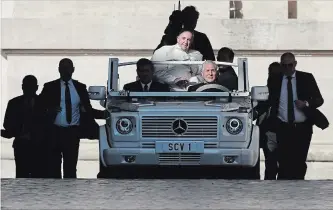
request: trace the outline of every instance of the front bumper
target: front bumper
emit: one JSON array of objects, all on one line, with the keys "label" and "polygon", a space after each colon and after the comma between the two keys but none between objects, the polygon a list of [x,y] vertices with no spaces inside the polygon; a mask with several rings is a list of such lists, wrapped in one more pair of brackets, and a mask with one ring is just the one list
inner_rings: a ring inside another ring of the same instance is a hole
[{"label": "front bumper", "polygon": [[104,163],[108,166],[133,165],[138,166],[161,165],[191,165],[214,166],[233,166],[254,167],[257,162],[259,153],[258,149],[253,148],[243,149],[205,149],[203,153],[156,153],[156,149],[128,148],[110,148],[103,150],[103,155]]}]

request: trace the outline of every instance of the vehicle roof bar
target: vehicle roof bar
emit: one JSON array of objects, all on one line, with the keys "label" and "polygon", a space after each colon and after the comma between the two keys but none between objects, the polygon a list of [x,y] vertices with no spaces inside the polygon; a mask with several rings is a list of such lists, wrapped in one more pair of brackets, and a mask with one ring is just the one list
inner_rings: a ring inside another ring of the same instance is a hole
[{"label": "vehicle roof bar", "polygon": [[249,92],[189,92],[185,91],[177,92],[140,92],[120,91],[111,91],[108,96],[121,97],[168,97],[166,96],[175,97],[231,97],[229,96],[236,97],[240,97],[249,96]]},{"label": "vehicle roof bar", "polygon": [[[153,64],[158,64],[162,65],[171,64],[176,64],[191,65],[191,64],[195,65],[199,64],[199,65],[204,63],[206,61],[152,61]],[[213,61],[215,64],[220,65],[224,65],[233,66],[237,67],[238,65],[238,64],[226,62]],[[128,62],[118,63],[118,67],[119,66],[135,65],[138,62],[136,61],[132,61],[134,62]]]}]

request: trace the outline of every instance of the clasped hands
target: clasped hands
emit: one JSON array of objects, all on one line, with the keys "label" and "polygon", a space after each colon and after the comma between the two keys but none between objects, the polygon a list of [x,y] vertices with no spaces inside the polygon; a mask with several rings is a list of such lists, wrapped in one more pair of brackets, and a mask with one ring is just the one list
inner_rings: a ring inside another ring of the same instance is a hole
[{"label": "clasped hands", "polygon": [[184,89],[188,87],[189,85],[189,81],[185,79],[181,78],[179,80],[178,78],[175,82],[175,84],[181,88],[185,88]]}]

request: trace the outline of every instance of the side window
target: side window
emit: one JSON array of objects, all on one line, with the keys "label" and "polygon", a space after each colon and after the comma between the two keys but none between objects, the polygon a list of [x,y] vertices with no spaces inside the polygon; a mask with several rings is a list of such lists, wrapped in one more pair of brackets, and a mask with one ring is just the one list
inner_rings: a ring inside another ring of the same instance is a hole
[{"label": "side window", "polygon": [[297,19],[297,2],[296,0],[292,1],[289,0],[288,3],[288,19]]},{"label": "side window", "polygon": [[242,5],[242,1],[238,1],[240,0],[236,1],[229,1],[229,12],[230,16],[229,14],[230,19],[241,19],[243,18]]}]

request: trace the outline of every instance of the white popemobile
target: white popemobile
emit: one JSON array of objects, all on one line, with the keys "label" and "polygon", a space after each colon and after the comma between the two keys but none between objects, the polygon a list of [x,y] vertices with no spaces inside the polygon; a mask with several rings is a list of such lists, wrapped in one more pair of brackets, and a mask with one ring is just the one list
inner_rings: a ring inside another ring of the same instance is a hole
[{"label": "white popemobile", "polygon": [[[232,92],[220,85],[204,85],[195,92],[131,92],[119,90],[119,80],[118,67],[137,64],[135,62],[119,63],[119,58],[109,58],[109,71],[107,87],[101,86],[93,86],[89,87],[90,100],[101,100],[101,102],[110,113],[105,125],[100,126],[99,148],[100,156],[100,173],[112,176],[125,169],[151,166],[156,167],[170,166],[181,167],[211,167],[229,169],[233,167],[241,169],[243,173],[253,173],[253,178],[258,178],[259,165],[259,128],[253,122],[253,109],[259,101],[264,101],[268,99],[268,88],[264,86],[252,87],[250,93],[249,86],[247,58],[238,58],[238,64],[219,62],[214,62],[219,65],[227,65],[238,67],[238,90]],[[163,62],[153,62],[154,65],[176,64],[200,65],[204,61],[167,61]],[[213,92],[204,92],[208,89],[217,89]]]}]

